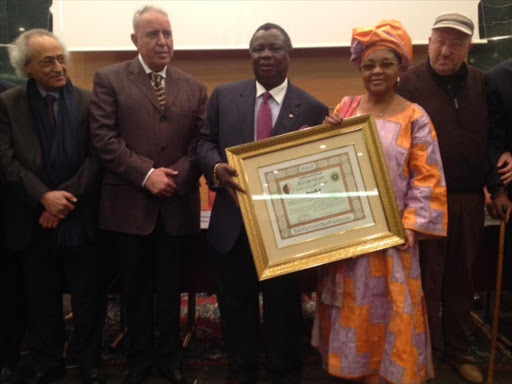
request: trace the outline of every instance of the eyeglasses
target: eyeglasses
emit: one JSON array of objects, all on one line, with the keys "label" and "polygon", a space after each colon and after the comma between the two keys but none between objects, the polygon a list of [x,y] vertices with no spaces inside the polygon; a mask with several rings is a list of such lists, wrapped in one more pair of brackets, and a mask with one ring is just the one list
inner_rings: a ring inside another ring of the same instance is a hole
[{"label": "eyeglasses", "polygon": [[55,66],[56,63],[58,63],[61,65],[62,65],[66,64],[67,60],[66,60],[65,56],[58,56],[56,57],[49,57],[40,62],[40,65],[43,67],[51,67]]},{"label": "eyeglasses", "polygon": [[365,63],[361,65],[361,70],[364,72],[370,72],[374,71],[377,67],[377,66],[383,70],[388,70],[392,68],[399,63],[392,61],[383,61],[379,63],[369,62],[371,63]]}]

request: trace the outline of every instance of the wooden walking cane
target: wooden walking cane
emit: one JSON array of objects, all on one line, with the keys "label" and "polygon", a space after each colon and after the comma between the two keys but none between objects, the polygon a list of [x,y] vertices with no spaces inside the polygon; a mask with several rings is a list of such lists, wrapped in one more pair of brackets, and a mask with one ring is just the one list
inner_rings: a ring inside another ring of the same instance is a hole
[{"label": "wooden walking cane", "polygon": [[500,226],[499,245],[497,269],[494,310],[490,352],[488,370],[487,384],[494,384],[494,373],[495,357],[498,329],[499,317],[501,301],[502,271],[503,273],[504,246],[506,222],[502,220]]}]

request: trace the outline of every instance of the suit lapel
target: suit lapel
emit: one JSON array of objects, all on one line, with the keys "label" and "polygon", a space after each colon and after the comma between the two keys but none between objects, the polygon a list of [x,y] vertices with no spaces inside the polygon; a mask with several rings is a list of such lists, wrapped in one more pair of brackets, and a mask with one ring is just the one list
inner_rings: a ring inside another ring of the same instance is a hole
[{"label": "suit lapel", "polygon": [[161,112],[160,104],[159,103],[154,89],[147,75],[138,58],[135,58],[132,62],[129,71],[129,78],[142,92],[150,101],[157,110]]},{"label": "suit lapel", "polygon": [[19,110],[16,118],[18,122],[17,126],[23,133],[23,145],[30,154],[30,164],[33,164],[39,176],[41,176],[43,166],[42,151],[38,135],[37,134],[34,129],[32,116],[29,107],[29,103],[28,96],[26,92],[26,87],[24,87],[22,98],[22,101],[19,106]]},{"label": "suit lapel", "polygon": [[299,121],[301,100],[297,97],[297,93],[295,87],[289,82],[286,94],[283,101],[280,111],[272,132],[272,136],[274,136],[290,132],[295,130],[300,127],[296,127],[296,123]]},{"label": "suit lapel", "polygon": [[180,91],[181,87],[181,78],[180,73],[172,69],[168,64],[167,70],[165,82],[166,81],[165,91],[166,97],[165,107],[164,105],[163,112],[165,113],[167,109],[171,106],[174,100]]},{"label": "suit lapel", "polygon": [[240,93],[239,98],[239,105],[237,109],[238,116],[238,120],[240,123],[240,127],[243,143],[246,143],[254,141],[254,131],[255,103],[256,85],[255,80],[250,80],[252,81],[248,81],[246,86],[244,86]]}]

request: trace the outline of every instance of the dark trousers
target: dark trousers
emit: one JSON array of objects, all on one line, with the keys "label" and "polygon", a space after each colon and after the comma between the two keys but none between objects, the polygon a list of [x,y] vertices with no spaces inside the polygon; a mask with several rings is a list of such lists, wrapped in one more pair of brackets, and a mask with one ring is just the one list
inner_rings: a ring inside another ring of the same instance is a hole
[{"label": "dark trousers", "polygon": [[[153,360],[158,366],[178,369],[182,361],[182,344],[179,333],[179,326],[181,295],[182,262],[187,253],[190,241],[188,236],[172,236],[166,233],[160,219],[151,235],[142,236],[119,233],[113,233],[114,245],[119,255],[123,285],[122,292],[126,310],[129,343],[127,360],[129,369],[143,369],[149,367]],[[154,313],[156,309],[157,328],[159,335],[156,353],[153,353],[154,327]]]},{"label": "dark trousers", "polygon": [[23,268],[27,308],[28,330],[28,338],[34,358],[34,369],[39,370],[47,370],[59,367],[63,364],[63,350],[65,339],[62,302],[63,288],[67,286],[71,295],[74,320],[74,333],[72,338],[73,356],[82,369],[89,369],[98,367],[100,363],[102,334],[105,315],[105,300],[102,262],[102,258],[96,247],[90,244],[79,247],[57,247],[56,232],[37,229],[28,248],[21,253]]},{"label": "dark trousers", "polygon": [[16,368],[19,358],[20,346],[25,333],[25,307],[23,277],[20,257],[11,253],[4,249],[0,248],[0,302],[2,306],[0,313],[0,369],[5,367]]},{"label": "dark trousers", "polygon": [[457,363],[463,363],[470,346],[467,332],[469,316],[473,302],[473,262],[480,251],[484,232],[484,198],[482,193],[472,194],[448,194],[448,237],[440,240],[431,240],[420,242],[420,257],[422,273],[422,282],[426,300],[433,352],[438,357],[444,356],[447,360]]},{"label": "dark trousers", "polygon": [[263,321],[267,371],[272,383],[300,383],[302,312],[299,286],[297,275],[286,275],[259,282],[253,261],[246,233],[243,229],[232,250],[225,254],[221,254],[212,249],[211,262],[214,267],[223,336],[229,360],[231,374],[249,382],[256,382],[258,366],[259,338],[259,292],[263,292]]}]

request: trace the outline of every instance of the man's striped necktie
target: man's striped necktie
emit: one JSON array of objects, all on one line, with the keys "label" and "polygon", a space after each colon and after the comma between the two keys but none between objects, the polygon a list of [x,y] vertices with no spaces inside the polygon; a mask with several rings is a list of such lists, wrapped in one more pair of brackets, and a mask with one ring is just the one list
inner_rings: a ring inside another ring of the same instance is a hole
[{"label": "man's striped necktie", "polygon": [[153,87],[155,90],[157,98],[159,102],[161,108],[163,109],[163,108],[165,104],[165,89],[162,84],[163,76],[160,75],[153,72],[150,75]]}]

